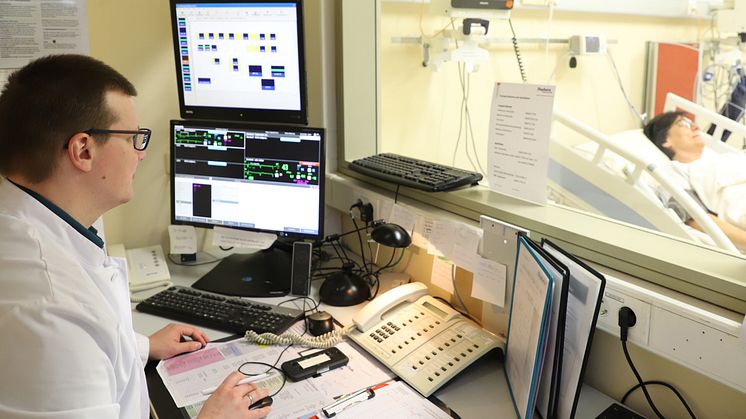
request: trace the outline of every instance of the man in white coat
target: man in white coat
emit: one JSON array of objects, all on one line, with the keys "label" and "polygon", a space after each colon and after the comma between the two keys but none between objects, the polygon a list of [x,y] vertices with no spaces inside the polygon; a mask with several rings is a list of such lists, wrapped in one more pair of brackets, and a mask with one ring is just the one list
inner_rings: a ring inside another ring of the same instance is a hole
[{"label": "man in white coat", "polygon": [[[172,324],[146,338],[133,331],[127,279],[117,261],[106,256],[102,241],[91,226],[103,213],[133,198],[133,177],[150,139],[150,130],[139,127],[133,99],[137,91],[126,78],[99,60],[79,55],[58,55],[37,59],[11,75],[0,96],[0,293],[0,375],[0,418],[149,418],[144,365],[148,358],[161,359],[202,348],[208,340],[201,330],[187,325]],[[243,376],[238,372],[230,374],[204,405],[200,418],[256,418],[268,415],[270,407],[248,411],[249,402],[266,396],[266,392],[250,384],[236,385]]]}]

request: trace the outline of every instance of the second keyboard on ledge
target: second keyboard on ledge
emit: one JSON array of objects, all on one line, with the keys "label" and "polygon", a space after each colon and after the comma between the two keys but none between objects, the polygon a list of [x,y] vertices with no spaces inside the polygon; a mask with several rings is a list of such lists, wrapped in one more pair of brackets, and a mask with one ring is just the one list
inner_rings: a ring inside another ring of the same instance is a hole
[{"label": "second keyboard on ledge", "polygon": [[390,182],[431,192],[446,191],[468,185],[475,185],[483,178],[482,174],[439,164],[407,157],[391,153],[383,153],[352,161],[349,166],[352,170]]},{"label": "second keyboard on ledge", "polygon": [[138,311],[230,333],[242,334],[247,330],[253,330],[259,334],[268,332],[280,335],[304,316],[303,310],[262,303],[244,299],[223,296],[180,286],[173,286],[150,297],[139,303],[136,307]]}]

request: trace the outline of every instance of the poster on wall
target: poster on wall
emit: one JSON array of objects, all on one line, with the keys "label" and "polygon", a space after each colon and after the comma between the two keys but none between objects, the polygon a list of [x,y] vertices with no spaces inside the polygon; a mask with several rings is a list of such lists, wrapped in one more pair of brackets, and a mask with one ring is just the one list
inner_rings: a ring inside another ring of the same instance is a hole
[{"label": "poster on wall", "polygon": [[[20,68],[33,59],[52,54],[72,53],[89,54],[89,43],[86,4],[85,0],[27,0],[23,1],[9,0],[0,0],[0,69],[11,69]],[[0,81],[4,85],[7,74]]]},{"label": "poster on wall", "polygon": [[492,190],[526,200],[542,204],[547,202],[547,177],[549,140],[555,87],[548,85],[505,83],[497,82],[494,87],[490,115],[488,155],[488,165],[489,185]]}]

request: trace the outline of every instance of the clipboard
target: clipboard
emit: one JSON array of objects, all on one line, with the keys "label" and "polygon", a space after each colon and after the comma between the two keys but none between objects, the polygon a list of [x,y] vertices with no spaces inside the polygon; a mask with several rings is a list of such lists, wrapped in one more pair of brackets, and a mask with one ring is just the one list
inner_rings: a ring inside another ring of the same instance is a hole
[{"label": "clipboard", "polygon": [[527,237],[520,235],[518,237],[510,315],[509,317],[505,359],[505,372],[509,391],[518,419],[533,418],[537,392],[539,385],[546,347],[547,329],[553,294],[554,280],[543,260],[529,243]]},{"label": "clipboard", "polygon": [[[566,419],[573,418],[576,413],[584,376],[589,357],[594,334],[606,283],[605,277],[574,256],[545,238],[542,242],[542,247],[557,258],[569,268],[570,275],[567,307],[574,319],[573,329],[577,334],[565,333],[565,345],[570,351],[564,350],[567,359],[567,354],[575,354],[576,358],[567,364],[580,366],[572,369],[567,368],[563,369],[559,379],[560,388],[569,389],[566,396],[559,395],[554,417],[558,419]],[[577,363],[577,357],[583,358]]]},{"label": "clipboard", "polygon": [[566,320],[569,280],[569,268],[531,239],[527,239],[527,243],[543,260],[554,280],[554,284],[550,316],[547,328],[547,346],[541,379],[537,395],[536,410],[541,418],[550,419],[554,418],[561,387],[559,382],[562,372],[563,364],[564,340],[566,328]]}]

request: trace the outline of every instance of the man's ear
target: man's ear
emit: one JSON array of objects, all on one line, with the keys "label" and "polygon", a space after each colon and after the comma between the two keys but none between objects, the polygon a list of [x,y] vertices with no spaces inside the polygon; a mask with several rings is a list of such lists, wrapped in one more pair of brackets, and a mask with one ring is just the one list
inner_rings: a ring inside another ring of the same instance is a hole
[{"label": "man's ear", "polygon": [[73,167],[85,172],[89,172],[93,167],[93,159],[95,143],[95,139],[90,135],[83,133],[77,133],[68,139],[67,156]]}]

